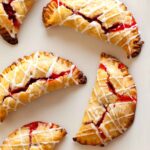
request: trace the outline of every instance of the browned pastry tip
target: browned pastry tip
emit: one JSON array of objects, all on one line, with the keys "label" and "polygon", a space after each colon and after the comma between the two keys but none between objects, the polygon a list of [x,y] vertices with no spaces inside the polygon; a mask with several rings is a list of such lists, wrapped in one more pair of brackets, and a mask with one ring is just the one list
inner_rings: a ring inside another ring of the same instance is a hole
[{"label": "browned pastry tip", "polygon": [[[144,43],[144,41],[141,41],[141,37],[140,36],[136,38],[133,42],[133,51],[131,55],[132,57],[133,58],[137,56],[141,53],[142,47]],[[128,57],[129,57],[129,56],[128,55]]]},{"label": "browned pastry tip", "polygon": [[[49,18],[50,20],[51,15],[49,14],[52,14],[54,10],[55,5],[57,9],[57,3],[53,2],[49,3],[48,2],[47,7],[46,5],[43,9],[42,17],[45,27],[48,27],[52,25],[49,23],[48,22]],[[53,3],[53,8],[52,6]]]},{"label": "browned pastry tip", "polygon": [[10,44],[14,45],[18,43],[18,39],[17,36],[24,19],[35,2],[35,0],[11,0],[5,1],[7,0],[1,0],[0,3],[0,13],[1,11],[0,20],[1,20],[0,25],[0,34],[4,40],[8,42]]},{"label": "browned pastry tip", "polygon": [[79,72],[78,76],[79,82],[79,84],[86,84],[87,82],[87,77],[82,73],[84,72]]},{"label": "browned pastry tip", "polygon": [[9,43],[13,45],[18,44],[18,39],[16,36],[15,38],[11,37],[11,35],[7,32],[5,28],[0,28],[0,33],[3,39]]}]

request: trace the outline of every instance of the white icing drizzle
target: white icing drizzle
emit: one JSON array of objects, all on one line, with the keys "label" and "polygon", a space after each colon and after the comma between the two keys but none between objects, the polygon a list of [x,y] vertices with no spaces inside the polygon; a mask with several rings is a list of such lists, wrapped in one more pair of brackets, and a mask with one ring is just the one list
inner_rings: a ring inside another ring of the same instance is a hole
[{"label": "white icing drizzle", "polygon": [[96,132],[97,137],[99,137],[99,138],[103,145],[104,141],[102,137],[101,139],[101,137],[98,130],[94,124],[91,124],[92,130],[93,128]]},{"label": "white icing drizzle", "polygon": [[[134,117],[135,112],[131,110],[132,106],[136,104],[136,101],[129,101],[121,102],[123,101],[118,101],[118,97],[117,94],[128,96],[128,97],[133,98],[130,91],[133,88],[135,88],[135,84],[131,82],[131,84],[127,84],[125,83],[131,80],[132,80],[132,76],[129,74],[125,75],[121,72],[117,74],[113,74],[115,67],[113,66],[117,66],[117,65],[122,62],[116,62],[116,59],[110,57],[106,58],[105,59],[105,60],[101,62],[107,69],[107,73],[109,77],[110,78],[106,77],[102,78],[102,74],[100,72],[100,70],[98,70],[96,83],[94,89],[93,87],[93,91],[95,95],[92,95],[89,102],[89,105],[86,111],[85,116],[87,113],[88,117],[88,121],[86,120],[83,123],[82,129],[80,129],[78,135],[77,133],[77,137],[80,137],[89,136],[89,138],[95,134],[96,134],[100,141],[100,144],[104,144],[104,146],[106,142],[110,141],[115,137],[112,137],[113,132],[116,132],[116,134],[123,134],[127,129],[125,124],[127,124],[122,120],[125,119],[130,119],[130,117]],[[108,80],[112,83],[115,89],[116,94],[111,91],[108,86]],[[128,111],[124,113],[119,113],[119,112],[121,108],[124,112],[123,108],[128,109],[129,107],[129,111]],[[96,131],[93,133],[90,129],[94,129]],[[87,121],[92,122],[91,125],[89,122],[89,125]],[[101,136],[103,136],[104,133],[105,137],[105,138]],[[118,87],[115,87],[115,83],[116,85]],[[84,125],[86,126],[84,129]],[[92,125],[89,127],[87,126]],[[87,116],[84,117],[87,118]],[[113,81],[114,83],[111,82]],[[105,99],[106,101],[103,100]],[[101,134],[102,131],[102,135]]]},{"label": "white icing drizzle", "polygon": [[22,23],[22,22],[24,18],[26,13],[27,15],[28,11],[28,10],[25,4],[25,1],[23,0],[16,0],[11,3],[14,4],[12,3],[16,4],[17,3],[20,7],[20,9],[21,7],[23,12],[24,10],[24,14],[22,14],[16,13],[16,16],[20,23]]},{"label": "white icing drizzle", "polygon": [[[30,135],[30,129],[28,133],[26,132],[22,132],[22,129],[25,127],[21,128],[18,128],[20,129],[16,130],[17,134],[12,138],[13,137],[8,137],[2,145],[1,147],[8,148],[8,146],[10,150],[13,150],[15,146],[16,147],[20,147],[24,150],[26,150],[26,147],[29,146],[35,146],[35,148],[40,148],[38,149],[43,150],[42,145],[49,145],[49,144],[54,147],[57,143],[59,143],[61,139],[55,139],[56,134],[58,134],[58,131],[64,130],[64,129],[60,127],[54,128],[48,128],[52,125],[50,124],[48,124],[47,127],[44,127],[43,130],[41,130],[37,129],[32,132],[32,135]],[[39,143],[39,139],[34,135],[38,135],[39,134],[46,137],[47,138],[48,136],[50,140],[47,142],[44,141],[44,138],[42,142],[41,139]],[[36,141],[36,145],[32,145],[32,141],[31,144],[29,140],[29,142],[25,140],[27,137],[30,138],[30,136],[34,137]],[[13,144],[11,143],[14,141],[18,141],[16,144]],[[18,144],[17,144],[18,142],[20,143]],[[44,124],[43,126],[45,126]]]},{"label": "white icing drizzle", "polygon": [[[8,33],[9,33],[12,38],[15,38],[18,31],[18,28],[16,31],[16,27],[13,25],[13,21],[8,18],[8,16],[7,11],[6,13],[3,7],[3,4],[1,3],[6,3],[7,5],[8,1],[7,0],[3,0],[0,2],[0,6],[2,10],[3,8],[3,13],[0,14],[0,22],[1,26],[5,28]],[[16,10],[15,15],[20,24],[22,24],[22,22],[25,17],[25,16],[29,10],[25,4],[25,1],[23,0],[13,0],[10,4],[14,11],[15,11],[15,5],[16,5],[20,6],[20,10],[21,8],[23,12],[24,10],[24,14],[19,14]],[[9,26],[7,25],[5,21],[3,21],[3,17],[4,17],[11,21],[11,26],[9,23]],[[31,1],[35,2],[32,0],[31,0]]]},{"label": "white icing drizzle", "polygon": [[[3,107],[6,109],[7,113],[13,109],[15,112],[17,109],[18,105],[25,105],[25,103],[22,103],[24,102],[20,100],[18,92],[17,94],[11,94],[11,92],[6,88],[10,88],[10,90],[14,90],[20,88],[24,88],[26,85],[30,80],[31,79],[35,79],[37,75],[38,71],[44,75],[46,76],[41,76],[41,78],[49,78],[53,73],[55,69],[55,66],[59,58],[50,54],[53,57],[50,57],[51,61],[49,68],[46,70],[45,71],[43,66],[43,69],[40,64],[39,66],[40,61],[42,61],[42,64],[47,66],[49,62],[48,63],[48,59],[44,60],[40,60],[39,57],[40,59],[40,52],[36,52],[31,59],[32,56],[28,56],[31,57],[28,59],[24,58],[22,61],[26,64],[25,66],[23,65],[18,61],[16,62],[17,66],[14,66],[13,73],[14,74],[9,75],[9,73],[4,73],[2,74],[3,80],[7,82],[9,87],[5,87],[2,82],[0,82],[0,86],[4,91],[4,95],[3,95],[5,99],[2,101],[4,102],[1,102]],[[36,96],[32,91],[34,90],[32,84],[30,85],[29,86],[25,92],[28,94],[28,102],[32,101],[32,97],[39,97],[44,94],[48,92],[47,89],[47,84],[43,84],[42,82],[46,82],[43,80],[37,80],[35,83],[37,88],[41,89],[39,90],[41,91],[36,92]],[[79,84],[78,79],[75,79],[73,76],[73,72],[76,66],[72,64],[68,69],[63,69],[63,66],[61,72],[65,71],[69,72],[64,76],[69,79],[65,82],[65,87],[69,86],[70,85],[69,82],[71,78],[75,84]],[[20,71],[24,74],[23,77],[19,83],[16,83],[16,79],[18,78],[18,72]],[[62,82],[64,80],[58,78],[54,79],[58,81],[58,82]],[[12,109],[11,102],[14,101],[15,101],[14,109],[13,107]],[[4,101],[7,100],[7,103]],[[5,98],[6,95],[7,97]]]},{"label": "white icing drizzle", "polygon": [[2,14],[1,12],[0,17],[0,25],[2,26],[7,30],[5,31],[9,31],[8,32],[11,36],[11,37],[15,38],[15,33],[16,35],[14,28],[10,29],[13,31],[10,31],[10,30],[6,23],[5,24],[5,20],[4,22],[2,18],[5,17],[3,18],[8,18],[8,16],[5,12],[5,10],[4,10],[2,5],[0,2],[0,7],[2,7],[1,9],[3,9],[4,13]]},{"label": "white icing drizzle", "polygon": [[[93,106],[91,107],[87,110],[88,118],[89,116],[90,120],[95,120],[93,121],[97,123],[100,119],[103,114],[104,113],[100,114],[103,110],[105,113],[105,109],[101,106]],[[101,116],[100,117],[100,115],[101,115]]]},{"label": "white icing drizzle", "polygon": [[54,67],[58,59],[58,57],[55,57],[53,62],[49,68],[49,69],[46,75],[47,78],[51,76],[53,72]]},{"label": "white icing drizzle", "polygon": [[[124,24],[122,25],[126,24],[126,16],[131,18],[131,22],[133,20],[132,15],[129,15],[128,10],[124,10],[121,6],[123,3],[118,0],[112,0],[104,1],[100,0],[96,1],[88,0],[90,1],[82,1],[84,2],[80,4],[80,9],[79,10],[75,7],[78,6],[79,6],[79,4],[75,4],[79,1],[72,0],[74,1],[68,3],[71,8],[73,9],[74,13],[64,19],[60,19],[62,20],[59,24],[59,25],[63,25],[67,22],[70,21],[74,21],[76,26],[75,29],[78,31],[80,27],[84,22],[85,24],[85,19],[81,19],[80,23],[76,21],[80,18],[82,18],[82,15],[78,14],[78,12],[81,13],[81,12],[86,16],[91,16],[96,12],[100,10],[100,12],[103,12],[96,18],[99,20],[103,23],[105,23],[105,27],[107,28],[108,24],[106,24],[106,22],[107,20],[119,15],[122,16],[122,19],[120,19],[120,23]],[[84,33],[84,32],[88,32],[90,29],[95,28],[96,33],[100,39],[107,39],[108,42],[111,42],[112,38],[121,35],[117,41],[113,44],[119,45],[120,42],[125,38],[127,38],[127,42],[126,40],[121,46],[123,49],[127,44],[129,53],[131,55],[133,50],[129,43],[140,35],[138,31],[135,36],[132,31],[137,29],[137,24],[134,25],[136,26],[132,26],[127,28],[126,27],[122,30],[120,31],[108,32],[105,35],[100,23],[94,20],[91,22],[89,22],[81,32]],[[108,15],[113,9],[117,9],[116,13],[115,13]],[[88,9],[88,11],[81,11],[85,9],[85,8],[91,6],[89,5],[93,6]],[[62,3],[63,3],[67,6],[67,2],[62,0]],[[61,6],[60,4],[58,7],[58,10],[60,10]],[[59,16],[61,17],[61,12],[59,11],[58,13],[60,14]],[[61,0],[58,0],[58,4],[61,1]],[[105,8],[107,10],[102,10]],[[96,4],[94,6],[92,4]]]},{"label": "white icing drizzle", "polygon": [[111,141],[112,139],[111,135],[110,135],[108,130],[106,128],[104,124],[101,124],[101,129],[107,138]]}]

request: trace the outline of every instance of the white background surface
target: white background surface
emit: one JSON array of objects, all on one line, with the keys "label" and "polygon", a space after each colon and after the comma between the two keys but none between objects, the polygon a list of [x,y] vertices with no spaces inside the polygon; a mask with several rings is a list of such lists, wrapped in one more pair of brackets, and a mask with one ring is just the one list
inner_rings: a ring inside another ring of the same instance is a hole
[{"label": "white background surface", "polygon": [[[142,37],[145,42],[142,52],[136,59],[131,60],[127,60],[124,53],[121,49],[98,40],[92,37],[75,32],[74,30],[62,27],[49,28],[47,31],[42,24],[41,15],[42,9],[50,0],[38,0],[34,7],[24,22],[24,23],[19,34],[19,44],[15,46],[11,46],[1,39],[0,40],[0,72],[18,58],[30,54],[35,51],[40,50],[51,51],[58,55],[69,59],[75,63],[88,77],[88,82],[86,85],[73,87],[54,92],[48,95],[43,96],[38,100],[18,110],[17,112],[11,113],[0,127],[0,142],[2,142],[7,135],[15,129],[27,123],[38,120],[58,123],[67,129],[68,134],[64,141],[56,148],[62,150],[100,150],[98,149],[107,150],[150,150],[150,144],[149,138],[150,130],[150,95],[149,97],[150,89],[150,50],[150,40],[149,36],[150,30],[150,15],[149,11],[150,7],[150,0],[123,0],[128,7],[128,9],[132,11],[139,25],[140,30],[142,34]],[[87,105],[88,100],[91,94],[92,88],[94,84],[96,76],[96,72],[99,61],[99,56],[102,51],[104,51],[117,57],[129,66],[130,72],[134,77],[138,91],[138,103],[135,121],[133,125],[126,134],[118,138],[104,148],[88,146],[83,146],[73,142],[72,138],[76,133],[80,126],[84,110]]]}]

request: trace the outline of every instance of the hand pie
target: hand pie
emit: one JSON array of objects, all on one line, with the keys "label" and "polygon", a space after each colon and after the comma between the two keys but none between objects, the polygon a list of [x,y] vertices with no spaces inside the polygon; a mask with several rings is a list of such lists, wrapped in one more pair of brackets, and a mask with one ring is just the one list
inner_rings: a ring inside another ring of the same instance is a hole
[{"label": "hand pie", "polygon": [[132,15],[127,9],[125,5],[117,0],[52,0],[43,10],[43,21],[46,27],[57,25],[62,25],[70,27],[74,29],[83,33],[85,32],[98,38],[112,43],[121,47],[127,52],[128,57],[134,57],[138,55],[140,53],[143,42],[141,40],[136,21]]},{"label": "hand pie", "polygon": [[23,22],[24,19],[31,8],[35,1],[36,0],[1,0],[0,3],[0,33],[1,35],[8,43],[13,44],[13,45],[18,43],[18,40],[17,35],[19,31],[20,27]]},{"label": "hand pie", "polygon": [[68,60],[58,57],[55,56],[51,53],[45,52],[38,52],[28,56],[23,57],[25,58],[20,59],[4,70],[0,76],[0,121],[2,122],[10,111],[15,111],[19,106],[24,105],[36,99],[42,95],[49,92],[59,89],[71,86],[73,85],[84,84],[86,83],[86,78],[83,74],[73,63]]},{"label": "hand pie", "polygon": [[5,140],[0,148],[0,150],[54,150],[56,144],[60,142],[66,134],[66,130],[57,125],[52,123],[38,122],[34,122],[29,124],[28,124],[16,130],[8,136],[9,137]]},{"label": "hand pie", "polygon": [[109,55],[103,53],[101,57],[101,62],[97,73],[97,77],[89,103],[84,115],[83,121],[81,127],[76,136],[73,140],[82,144],[89,145],[99,145],[103,146],[110,141],[124,133],[130,126],[133,122],[135,113],[137,97],[137,93],[135,85],[132,76],[128,73],[128,69],[125,65],[115,58]]}]

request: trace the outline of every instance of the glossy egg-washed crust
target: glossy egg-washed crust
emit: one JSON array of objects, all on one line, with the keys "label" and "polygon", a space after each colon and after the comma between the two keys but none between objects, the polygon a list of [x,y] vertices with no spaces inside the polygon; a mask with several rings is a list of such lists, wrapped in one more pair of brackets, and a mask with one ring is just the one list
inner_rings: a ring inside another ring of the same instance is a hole
[{"label": "glossy egg-washed crust", "polygon": [[82,144],[89,145],[99,145],[103,146],[109,142],[113,139],[119,136],[125,132],[129,128],[132,123],[134,119],[136,106],[137,97],[137,93],[135,84],[132,77],[128,72],[128,68],[122,63],[117,59],[104,53],[101,56],[100,66],[97,73],[97,77],[87,109],[86,109],[81,127],[77,134],[73,139],[78,142]]},{"label": "glossy egg-washed crust", "polygon": [[20,106],[24,105],[36,99],[42,95],[49,92],[59,89],[71,86],[73,85],[84,84],[87,82],[86,78],[83,74],[73,63],[68,60],[64,59],[60,57],[57,57],[51,53],[47,52],[44,52],[40,51],[42,52],[37,52],[32,54],[29,56],[25,56],[24,58],[20,59],[4,70],[0,76],[0,121],[2,122],[6,117],[9,112],[14,111]]},{"label": "glossy egg-washed crust", "polygon": [[16,130],[10,134],[0,147],[0,150],[54,150],[55,146],[61,141],[66,134],[66,130],[61,127],[60,126],[53,123],[49,123],[41,122],[37,121],[39,122],[33,122],[22,127]]},{"label": "glossy egg-washed crust", "polygon": [[35,3],[36,0],[0,0],[0,34],[3,38],[5,40],[9,43],[14,45],[18,43],[17,33],[18,34],[20,27],[24,19],[34,3]]},{"label": "glossy egg-washed crust", "polygon": [[43,10],[43,21],[46,27],[57,25],[62,25],[70,27],[75,29],[83,33],[85,32],[96,37],[100,39],[105,40],[121,47],[126,51],[128,57],[134,57],[138,55],[140,53],[143,42],[141,40],[136,21],[132,15],[127,9],[125,5],[117,0],[51,0],[51,1]]}]

